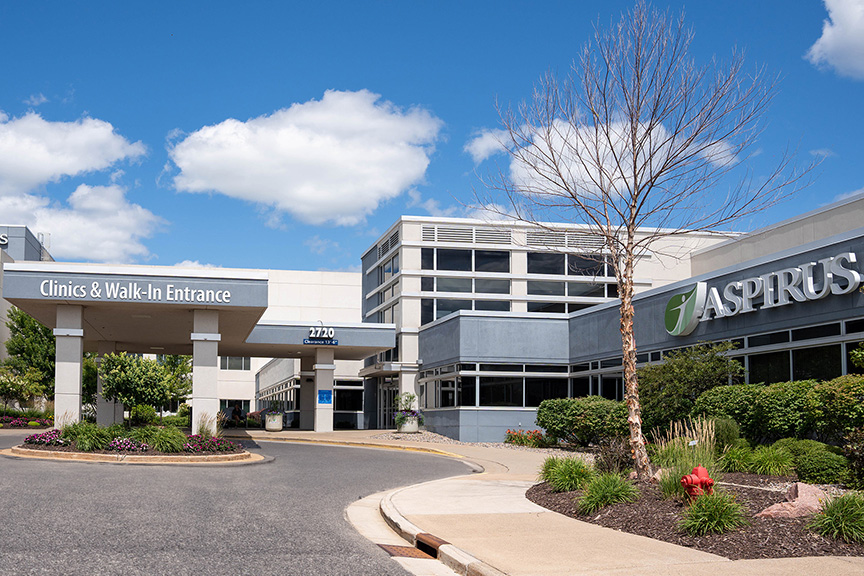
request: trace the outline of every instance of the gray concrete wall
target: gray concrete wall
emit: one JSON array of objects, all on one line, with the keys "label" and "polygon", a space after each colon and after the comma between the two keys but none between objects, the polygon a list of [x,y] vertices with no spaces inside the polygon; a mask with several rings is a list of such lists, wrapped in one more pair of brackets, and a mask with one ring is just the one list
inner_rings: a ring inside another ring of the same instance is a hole
[{"label": "gray concrete wall", "polygon": [[43,259],[42,248],[37,238],[26,226],[0,225],[0,236],[4,236],[8,239],[6,245],[0,245],[0,251],[5,252],[17,262],[30,261],[40,261]]},{"label": "gray concrete wall", "polygon": [[464,442],[502,442],[505,438],[507,429],[538,429],[535,423],[536,417],[536,408],[478,408],[463,407],[459,408],[439,409],[424,411],[425,427],[429,430]]},{"label": "gray concrete wall", "polygon": [[552,318],[528,314],[516,315],[504,313],[498,314],[470,312],[460,312],[432,323],[420,331],[420,356],[423,362],[422,369],[463,361],[467,362],[540,363],[567,363],[569,358],[568,338],[568,321],[566,317]]}]

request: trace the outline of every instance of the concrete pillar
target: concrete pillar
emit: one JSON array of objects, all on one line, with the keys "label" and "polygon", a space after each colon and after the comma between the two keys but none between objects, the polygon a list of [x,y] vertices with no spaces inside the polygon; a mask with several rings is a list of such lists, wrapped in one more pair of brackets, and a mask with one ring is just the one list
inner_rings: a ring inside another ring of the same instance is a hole
[{"label": "concrete pillar", "polygon": [[[114,423],[123,422],[123,405],[117,401],[111,400],[106,400],[102,397],[103,385],[101,374],[97,378],[96,414],[97,422],[100,426],[108,426]],[[116,343],[112,341],[99,341],[97,344],[97,355],[96,359],[97,367],[101,365],[103,357],[107,354],[116,352]]]},{"label": "concrete pillar", "polygon": [[309,357],[301,357],[300,362],[300,381],[299,400],[298,405],[300,413],[300,419],[299,428],[302,430],[314,430],[315,414],[316,394],[314,382],[315,374],[314,368],[315,358]]},{"label": "concrete pillar", "polygon": [[[416,370],[406,370],[404,368],[399,377],[399,394],[409,393],[417,395],[416,383],[418,374]],[[414,408],[417,409],[417,402],[415,399]]]},{"label": "concrete pillar", "polygon": [[315,375],[315,409],[314,432],[333,432],[333,390],[335,366],[334,351],[332,347],[321,347],[316,349],[316,354],[314,367]]},{"label": "concrete pillar", "polygon": [[80,421],[81,417],[83,339],[83,306],[58,305],[56,315],[56,327],[54,333],[56,340],[55,373],[55,426],[60,427],[66,424]]},{"label": "concrete pillar", "polygon": [[198,434],[201,422],[206,421],[211,429],[215,431],[219,405],[217,386],[218,376],[218,346],[221,339],[218,326],[218,311],[212,310],[193,310],[193,330],[191,338],[193,344],[192,397],[192,432]]}]

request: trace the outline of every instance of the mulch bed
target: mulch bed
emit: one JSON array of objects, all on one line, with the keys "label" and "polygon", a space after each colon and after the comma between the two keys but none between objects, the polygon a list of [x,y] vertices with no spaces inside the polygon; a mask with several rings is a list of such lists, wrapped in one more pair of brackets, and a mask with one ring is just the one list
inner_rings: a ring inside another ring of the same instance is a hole
[{"label": "mulch bed", "polygon": [[754,514],[773,504],[784,501],[785,491],[773,491],[754,487],[757,486],[774,486],[794,481],[794,478],[771,477],[748,474],[727,474],[723,476],[724,483],[754,486],[749,488],[721,484],[721,489],[734,495],[745,507],[750,517],[750,524],[740,529],[722,534],[715,534],[695,537],[679,532],[676,527],[682,516],[684,505],[680,502],[663,499],[657,485],[645,483],[638,484],[641,494],[635,503],[608,506],[591,516],[580,515],[574,502],[581,492],[553,493],[545,482],[529,488],[526,498],[543,507],[576,519],[606,527],[708,552],[731,559],[745,559],[820,556],[864,556],[864,545],[848,543],[821,536],[805,528],[811,518],[783,519],[753,518]]},{"label": "mulch bed", "polygon": [[149,456],[197,456],[201,455],[206,456],[225,454],[236,454],[244,452],[244,448],[241,446],[236,450],[231,451],[189,452],[182,452],[168,453],[156,451],[151,449],[144,452],[124,452],[108,450],[95,450],[88,452],[83,452],[71,446],[53,446],[29,444],[23,444],[22,447],[33,450],[51,451],[86,454],[122,455]]}]

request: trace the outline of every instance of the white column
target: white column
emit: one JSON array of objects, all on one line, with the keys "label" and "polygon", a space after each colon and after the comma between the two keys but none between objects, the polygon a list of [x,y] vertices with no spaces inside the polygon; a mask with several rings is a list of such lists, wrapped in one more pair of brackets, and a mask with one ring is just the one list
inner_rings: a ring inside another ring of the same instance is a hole
[{"label": "white column", "polygon": [[221,339],[218,326],[218,311],[212,310],[193,310],[193,332],[191,336],[193,348],[192,426],[193,433],[198,433],[200,423],[205,420],[209,422],[211,429],[215,431],[217,414],[219,410],[219,403],[217,387],[218,375],[218,344]]},{"label": "white column", "polygon": [[321,347],[316,349],[315,365],[313,366],[315,373],[315,409],[314,432],[333,432],[333,388],[335,367],[334,352],[332,347]]},{"label": "white column", "polygon": [[315,372],[313,368],[316,359],[310,357],[301,357],[300,362],[300,393],[298,405],[300,413],[299,429],[304,430],[314,430],[315,414],[316,394],[314,382]]},{"label": "white column", "polygon": [[[417,371],[403,370],[399,376],[399,394],[409,393],[417,395],[416,383],[417,379]],[[417,409],[417,402],[415,399],[414,408]]]},{"label": "white column", "polygon": [[56,327],[54,333],[56,340],[55,373],[55,426],[60,427],[68,423],[80,421],[81,416],[83,337],[83,307],[70,305],[58,305],[56,315]]},{"label": "white column", "polygon": [[[101,374],[96,377],[97,379],[96,414],[97,422],[100,426],[106,426],[123,421],[123,405],[117,401],[111,400],[106,400],[102,397],[103,385]],[[116,343],[112,341],[99,341],[97,344],[97,355],[96,360],[97,366],[101,367],[102,359],[106,354],[110,354],[116,352]]]}]

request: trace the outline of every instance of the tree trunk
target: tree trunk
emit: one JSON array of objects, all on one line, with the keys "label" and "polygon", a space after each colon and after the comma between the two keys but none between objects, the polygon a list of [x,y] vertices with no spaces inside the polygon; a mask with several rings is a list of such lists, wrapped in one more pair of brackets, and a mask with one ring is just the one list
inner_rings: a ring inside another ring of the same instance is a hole
[{"label": "tree trunk", "polygon": [[632,301],[633,293],[633,260],[632,251],[628,251],[625,258],[620,285],[620,329],[622,340],[623,364],[623,373],[625,388],[625,398],[627,406],[631,453],[636,474],[638,479],[645,480],[649,479],[653,472],[647,453],[643,436],[636,367],[636,347],[634,327],[634,310]]}]

